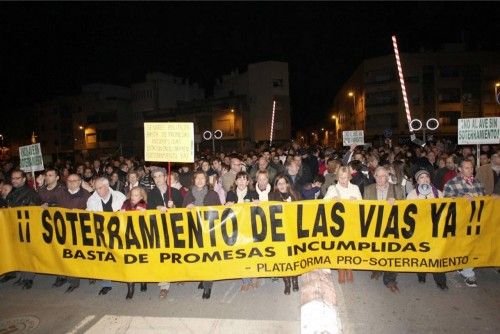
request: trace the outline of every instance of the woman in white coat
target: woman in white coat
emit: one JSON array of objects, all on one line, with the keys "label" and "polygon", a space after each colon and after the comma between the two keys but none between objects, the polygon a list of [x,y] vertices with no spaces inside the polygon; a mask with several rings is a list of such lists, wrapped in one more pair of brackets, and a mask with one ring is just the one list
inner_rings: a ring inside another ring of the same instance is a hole
[{"label": "woman in white coat", "polygon": [[[338,183],[330,186],[327,191],[324,197],[325,200],[332,199],[340,199],[361,200],[362,196],[358,186],[351,183],[351,174],[348,167],[343,166],[338,169],[337,176]],[[346,270],[338,269],[338,279],[339,283],[345,283],[345,281],[352,282],[353,280],[353,275],[352,270]]]}]

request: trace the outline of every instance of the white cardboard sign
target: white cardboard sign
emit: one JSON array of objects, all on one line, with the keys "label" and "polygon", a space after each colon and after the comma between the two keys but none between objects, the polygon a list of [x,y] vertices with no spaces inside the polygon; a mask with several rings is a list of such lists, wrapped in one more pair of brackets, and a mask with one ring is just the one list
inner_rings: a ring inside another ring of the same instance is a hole
[{"label": "white cardboard sign", "polygon": [[500,117],[485,117],[483,118],[467,118],[458,120],[458,145],[484,144],[500,144]]},{"label": "white cardboard sign", "polygon": [[353,131],[343,131],[343,146],[360,145],[364,145],[364,131],[362,130],[355,130]]}]

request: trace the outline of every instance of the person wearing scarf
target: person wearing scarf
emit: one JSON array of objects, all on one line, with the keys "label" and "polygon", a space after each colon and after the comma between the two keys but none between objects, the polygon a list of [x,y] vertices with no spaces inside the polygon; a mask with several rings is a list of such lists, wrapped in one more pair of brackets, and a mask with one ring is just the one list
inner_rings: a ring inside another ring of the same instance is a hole
[{"label": "person wearing scarf", "polygon": [[[300,200],[300,195],[292,189],[291,183],[288,177],[284,174],[280,174],[275,177],[274,191],[270,193],[269,198],[270,201],[275,201],[288,202]],[[298,276],[294,276],[290,277],[282,277],[285,285],[284,294],[289,296],[291,286],[292,284],[294,292],[299,291]]]},{"label": "person wearing scarf", "polygon": [[[227,194],[226,201],[226,205],[232,205],[236,203],[253,202],[259,202],[259,196],[257,192],[253,190],[250,182],[250,175],[246,172],[242,171],[237,173],[234,183],[230,190]],[[258,281],[255,277],[254,279],[248,278],[242,278],[243,283],[241,287],[241,291],[246,291],[252,288],[258,288]]]},{"label": "person wearing scarf", "polygon": [[259,197],[259,201],[268,201],[269,199],[269,194],[271,191],[271,185],[269,182],[269,178],[267,170],[263,170],[261,171],[259,170],[256,174],[256,184],[255,189]]},{"label": "person wearing scarf", "polygon": [[[459,168],[460,174],[447,182],[444,186],[444,197],[461,198],[459,197],[465,198],[469,201],[472,201],[475,196],[484,196],[485,192],[484,187],[481,182],[473,177],[474,167],[474,162],[465,159],[460,162]],[[464,279],[465,284],[469,287],[478,287],[476,277],[473,268],[465,268],[458,271]]]},{"label": "person wearing scarf", "polygon": [[[421,199],[443,198],[443,193],[435,187],[431,183],[430,173],[424,169],[420,169],[415,174],[415,180],[417,184],[415,188],[408,194],[407,199],[412,200]],[[446,277],[445,273],[433,273],[433,277],[438,287],[443,290],[447,290],[448,289],[446,281]],[[418,281],[421,283],[425,283],[426,279],[426,273],[417,273]]]},{"label": "person wearing scarf", "polygon": [[[218,194],[214,191],[208,187],[208,178],[207,174],[203,171],[199,170],[194,172],[193,177],[193,184],[194,184],[184,198],[183,207],[190,209],[201,206],[214,206],[221,205],[220,199]],[[213,281],[203,281],[198,284],[198,289],[203,289],[202,299],[209,299],[211,295],[212,285],[213,287]]]}]

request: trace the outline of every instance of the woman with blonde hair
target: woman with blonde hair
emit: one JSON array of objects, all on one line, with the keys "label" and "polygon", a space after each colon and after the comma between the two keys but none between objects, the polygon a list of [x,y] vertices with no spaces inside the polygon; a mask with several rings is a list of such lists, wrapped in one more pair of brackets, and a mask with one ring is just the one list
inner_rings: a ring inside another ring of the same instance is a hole
[{"label": "woman with blonde hair", "polygon": [[[338,169],[337,175],[338,183],[330,186],[325,194],[324,199],[340,199],[357,200],[361,200],[362,196],[358,186],[351,183],[351,174],[348,167],[343,166]],[[340,283],[351,282],[353,281],[353,275],[352,270],[348,270],[338,269],[338,282]]]}]

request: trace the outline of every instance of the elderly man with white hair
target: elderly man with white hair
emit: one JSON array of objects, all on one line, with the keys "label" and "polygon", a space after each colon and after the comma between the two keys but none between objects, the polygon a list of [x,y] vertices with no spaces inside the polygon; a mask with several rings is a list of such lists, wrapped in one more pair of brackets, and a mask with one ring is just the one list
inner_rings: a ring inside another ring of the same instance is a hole
[{"label": "elderly man with white hair", "polygon": [[[113,190],[110,186],[108,179],[104,177],[100,177],[95,180],[94,186],[96,191],[87,199],[87,210],[92,211],[115,212],[120,210],[126,198],[124,194],[118,191]],[[108,293],[112,288],[112,283],[109,281],[101,281],[101,290],[99,291],[99,295],[104,295]]]}]

